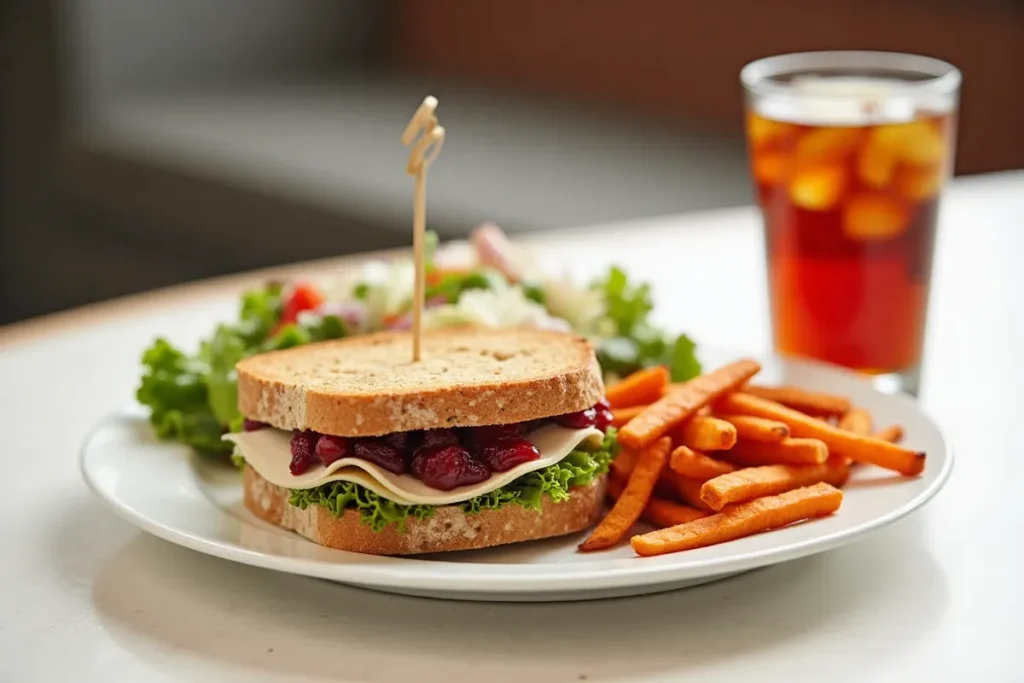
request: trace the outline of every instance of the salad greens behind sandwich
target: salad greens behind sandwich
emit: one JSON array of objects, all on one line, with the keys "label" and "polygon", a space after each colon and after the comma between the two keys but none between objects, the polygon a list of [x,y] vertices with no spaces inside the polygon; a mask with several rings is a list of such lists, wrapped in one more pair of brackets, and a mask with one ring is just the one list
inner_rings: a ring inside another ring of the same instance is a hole
[{"label": "salad greens behind sandwich", "polygon": [[[341,337],[410,327],[414,267],[409,260],[367,263],[357,277],[341,283],[271,283],[244,293],[236,322],[218,325],[191,355],[158,338],[143,354],[144,373],[136,397],[150,409],[150,420],[158,436],[183,443],[207,455],[230,458],[239,468],[245,464],[240,451],[223,437],[226,433],[262,427],[239,414],[236,362],[256,354]],[[459,261],[446,250],[428,249],[425,328],[474,326],[488,328],[531,327],[571,332],[591,339],[607,380],[656,364],[668,366],[674,381],[683,381],[699,374],[693,343],[685,335],[673,336],[653,326],[648,319],[653,306],[649,286],[632,282],[620,268],[612,267],[606,276],[586,286],[549,278],[518,266],[503,234],[490,227],[474,233],[470,258]],[[544,498],[556,503],[570,499],[570,489],[587,486],[606,473],[618,450],[614,429],[609,428],[602,443],[581,444],[556,463],[524,475],[499,488],[455,504],[467,516],[513,504],[540,512]],[[302,509],[318,504],[340,519],[346,510],[358,511],[360,521],[377,532],[393,524],[402,532],[411,519],[423,520],[436,514],[434,505],[402,505],[352,481],[333,481],[309,488],[290,488],[289,504]]]}]

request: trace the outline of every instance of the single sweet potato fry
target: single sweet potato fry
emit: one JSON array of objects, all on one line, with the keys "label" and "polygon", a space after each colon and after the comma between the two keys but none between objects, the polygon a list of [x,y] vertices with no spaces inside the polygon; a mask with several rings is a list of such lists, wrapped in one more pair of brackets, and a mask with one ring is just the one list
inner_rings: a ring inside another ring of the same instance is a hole
[{"label": "single sweet potato fry", "polygon": [[706,481],[701,488],[701,498],[708,506],[717,511],[728,504],[742,502],[765,496],[774,495],[820,482],[825,482],[837,487],[844,483],[849,473],[849,466],[842,462],[830,460],[824,464],[799,466],[781,465],[773,465],[741,469]]},{"label": "single sweet potato fry", "polygon": [[819,483],[812,486],[791,490],[778,495],[761,498],[731,506],[716,514],[672,527],[632,537],[631,544],[636,553],[644,557],[699,548],[729,541],[791,524],[801,520],[826,516],[835,512],[842,503],[843,495],[841,491],[825,483]]},{"label": "single sweet potato fry", "polygon": [[899,425],[891,425],[875,433],[874,438],[893,443],[897,443],[903,439],[903,428]]},{"label": "single sweet potato fry", "polygon": [[[677,383],[672,383],[666,386],[662,393],[663,396],[678,390],[686,386],[687,382],[681,382]],[[706,404],[700,407],[693,415],[707,416],[711,416],[712,414],[711,406]]]},{"label": "single sweet potato fry", "polygon": [[621,449],[617,457],[610,463],[610,471],[612,476],[623,481],[627,481],[635,466],[637,459],[637,452],[629,449]]},{"label": "single sweet potato fry", "polygon": [[774,420],[748,415],[738,415],[724,414],[715,416],[730,423],[736,428],[738,438],[744,440],[766,442],[779,442],[791,435],[789,428],[785,423]]},{"label": "single sweet potato fry", "polygon": [[734,463],[746,466],[756,466],[776,464],[786,464],[799,465],[824,463],[830,454],[825,443],[817,439],[788,437],[782,441],[777,442],[739,441],[732,450],[719,452],[720,457]]},{"label": "single sweet potato fry", "polygon": [[668,369],[663,366],[653,366],[635,372],[613,385],[607,388],[605,396],[613,409],[630,407],[649,404],[661,398],[663,388],[668,384],[670,378]]},{"label": "single sweet potato fry", "polygon": [[695,451],[687,446],[681,445],[674,449],[670,457],[670,466],[673,471],[687,478],[703,481],[734,471],[735,467],[729,463],[717,460]]},{"label": "single sweet potato fry", "polygon": [[683,422],[675,431],[677,442],[696,450],[709,451],[726,450],[733,447],[737,439],[737,429],[731,423],[715,417],[694,415],[695,416]]},{"label": "single sweet potato fry", "polygon": [[[709,512],[673,502],[652,494],[640,518],[658,528],[663,528],[687,522],[707,515]],[[609,479],[607,490],[608,497],[614,501],[620,497],[625,487],[625,483],[615,479]]]},{"label": "single sweet potato fry", "polygon": [[613,419],[611,425],[617,428],[619,428],[641,412],[646,406],[632,406],[627,408],[622,408],[612,409]]},{"label": "single sweet potato fry", "polygon": [[866,409],[860,408],[855,408],[844,414],[839,420],[837,427],[856,434],[865,435],[870,435],[872,431],[872,419],[870,414]]},{"label": "single sweet potato fry", "polygon": [[590,537],[579,546],[580,550],[587,551],[603,549],[615,545],[639,518],[652,495],[655,484],[666,465],[671,447],[671,439],[662,438],[640,451],[634,468],[622,493],[611,510],[591,533]]},{"label": "single sweet potato fry", "polygon": [[752,385],[747,385],[740,391],[754,396],[779,403],[798,411],[811,415],[821,417],[837,417],[849,412],[852,406],[849,399],[842,396],[812,391],[790,386],[771,387]]},{"label": "single sweet potato fry", "polygon": [[772,401],[767,400],[743,393],[734,393],[723,397],[717,404],[719,410],[724,412],[750,414],[786,422],[794,436],[819,439],[826,444],[831,451],[845,455],[859,461],[870,463],[908,475],[916,475],[923,471],[925,464],[925,453],[906,449],[873,437],[858,435],[838,428]]},{"label": "single sweet potato fry", "polygon": [[710,373],[695,378],[685,383],[683,387],[664,396],[652,404],[622,427],[618,436],[620,443],[629,448],[640,449],[652,443],[718,397],[736,389],[760,370],[760,365],[753,360],[741,360],[722,367]]}]

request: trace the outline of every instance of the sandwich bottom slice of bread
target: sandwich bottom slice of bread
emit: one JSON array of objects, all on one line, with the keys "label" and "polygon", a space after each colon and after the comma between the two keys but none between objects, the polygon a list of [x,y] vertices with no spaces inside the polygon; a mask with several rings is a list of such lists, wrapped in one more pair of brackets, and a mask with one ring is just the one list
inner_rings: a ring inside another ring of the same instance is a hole
[{"label": "sandwich bottom slice of bread", "polygon": [[303,509],[289,504],[289,490],[266,481],[251,466],[244,469],[244,503],[249,510],[264,521],[292,531],[318,544],[336,549],[378,555],[406,555],[477,549],[570,534],[581,531],[596,523],[602,511],[608,475],[598,476],[591,484],[571,489],[569,500],[557,503],[545,498],[539,511],[512,504],[471,514],[454,505],[437,507],[434,514],[426,519],[408,519],[403,531],[393,524],[377,532],[361,521],[359,512],[350,508],[337,518],[325,507],[313,504]]}]

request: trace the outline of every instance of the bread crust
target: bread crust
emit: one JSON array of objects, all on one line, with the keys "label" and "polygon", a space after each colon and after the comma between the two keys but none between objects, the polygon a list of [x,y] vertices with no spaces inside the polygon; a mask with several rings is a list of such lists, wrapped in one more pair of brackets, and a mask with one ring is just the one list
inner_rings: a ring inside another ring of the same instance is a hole
[{"label": "bread crust", "polygon": [[306,429],[342,436],[371,436],[422,429],[514,423],[579,411],[594,405],[605,393],[600,368],[590,342],[578,336],[534,329],[494,330],[461,328],[425,332],[423,342],[423,361],[411,363],[411,338],[408,332],[386,332],[306,345],[243,359],[237,364],[239,408],[244,416],[284,429]]},{"label": "bread crust", "polygon": [[591,485],[571,489],[569,500],[556,504],[545,496],[540,512],[513,504],[467,516],[458,506],[440,506],[432,517],[424,520],[409,519],[403,533],[392,524],[377,533],[361,522],[358,511],[347,510],[338,518],[321,505],[312,505],[303,510],[289,504],[289,490],[266,481],[248,464],[244,471],[244,501],[247,508],[264,521],[295,532],[318,544],[337,549],[377,555],[406,555],[475,549],[564,535],[580,531],[595,523],[602,512],[607,480],[606,474],[598,477]]}]

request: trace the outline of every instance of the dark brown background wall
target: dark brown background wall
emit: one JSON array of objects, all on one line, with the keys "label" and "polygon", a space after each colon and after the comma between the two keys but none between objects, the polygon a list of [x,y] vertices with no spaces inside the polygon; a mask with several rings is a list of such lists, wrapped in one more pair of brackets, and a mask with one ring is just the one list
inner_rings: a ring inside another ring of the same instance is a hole
[{"label": "dark brown background wall", "polygon": [[960,67],[965,75],[957,172],[970,173],[1023,167],[1024,155],[1024,3],[995,1],[867,0],[716,0],[590,0],[581,3],[562,0],[431,0],[400,0],[393,35],[396,58],[406,68],[503,86],[557,93],[596,103],[608,102],[656,116],[704,120],[724,129],[739,130],[741,101],[737,77],[742,64],[765,55],[819,49],[875,49],[919,53],[946,59]]}]

